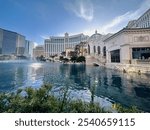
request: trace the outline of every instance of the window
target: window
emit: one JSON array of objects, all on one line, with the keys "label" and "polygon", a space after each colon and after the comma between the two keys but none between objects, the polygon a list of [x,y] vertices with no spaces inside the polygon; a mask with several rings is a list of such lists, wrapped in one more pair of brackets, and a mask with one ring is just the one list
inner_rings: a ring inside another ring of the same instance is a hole
[{"label": "window", "polygon": [[90,54],[90,45],[88,45],[88,54]]},{"label": "window", "polygon": [[110,52],[111,56],[111,62],[120,63],[120,50],[118,49],[119,50],[115,50]]},{"label": "window", "polygon": [[[135,59],[149,59],[150,57],[150,47],[145,47],[147,48],[144,47],[142,48],[132,48],[132,58]],[[137,52],[137,50],[138,50],[138,51]]]},{"label": "window", "polygon": [[97,49],[98,54],[100,54],[101,53],[100,48],[100,46],[98,46]]},{"label": "window", "polygon": [[106,56],[106,46],[104,46],[103,49],[103,56]]},{"label": "window", "polygon": [[95,54],[96,52],[96,47],[94,45],[93,50]]}]

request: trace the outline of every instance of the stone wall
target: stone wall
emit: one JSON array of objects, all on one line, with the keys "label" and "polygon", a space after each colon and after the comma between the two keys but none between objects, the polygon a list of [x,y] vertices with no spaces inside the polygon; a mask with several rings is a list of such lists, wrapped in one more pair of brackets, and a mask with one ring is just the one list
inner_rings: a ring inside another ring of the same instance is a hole
[{"label": "stone wall", "polygon": [[114,69],[125,72],[125,73],[128,72],[133,72],[141,74],[141,73],[145,73],[150,74],[150,64],[143,64],[139,65],[129,64],[123,64],[117,63],[119,64],[115,63],[107,63],[106,66],[106,68]]}]

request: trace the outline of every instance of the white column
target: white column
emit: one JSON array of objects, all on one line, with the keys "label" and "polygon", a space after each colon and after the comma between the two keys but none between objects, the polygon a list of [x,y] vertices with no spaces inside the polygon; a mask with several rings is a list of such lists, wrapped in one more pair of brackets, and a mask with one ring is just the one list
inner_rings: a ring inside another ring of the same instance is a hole
[{"label": "white column", "polygon": [[59,51],[58,50],[58,42],[57,45],[57,55]]}]

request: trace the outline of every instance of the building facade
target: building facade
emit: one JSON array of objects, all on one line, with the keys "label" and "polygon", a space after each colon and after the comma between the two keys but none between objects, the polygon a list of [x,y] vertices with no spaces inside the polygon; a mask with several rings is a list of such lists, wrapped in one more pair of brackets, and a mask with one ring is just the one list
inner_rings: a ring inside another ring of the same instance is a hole
[{"label": "building facade", "polygon": [[25,43],[26,45],[25,37],[19,34],[17,34],[17,38],[16,47],[16,55],[19,56],[25,56]]},{"label": "building facade", "polygon": [[110,37],[104,40],[104,43],[106,47],[106,59],[107,63],[113,63],[130,64],[135,64],[150,63],[150,28],[125,28]]},{"label": "building facade", "polygon": [[90,65],[96,62],[98,62],[100,64],[104,64],[106,61],[106,47],[103,41],[107,38],[111,36],[112,34],[103,35],[99,33],[96,31],[95,32],[89,39],[87,43],[87,51],[88,55],[86,57],[86,63]]},{"label": "building facade", "polygon": [[33,53],[34,43],[32,41],[26,40],[25,47],[25,56],[29,58],[32,58],[33,57]]},{"label": "building facade", "polygon": [[39,57],[44,56],[44,46],[43,45],[40,45],[36,46],[33,50],[33,58],[35,58]]},{"label": "building facade", "polygon": [[75,35],[69,36],[68,32],[67,34],[66,32],[64,37],[55,37],[51,36],[48,40],[47,38],[44,42],[45,44],[45,57],[53,56],[54,55],[58,55],[62,53],[63,51],[64,53],[66,49],[71,49],[75,48],[75,46],[81,42],[87,41],[88,38],[89,37],[82,34]]},{"label": "building facade", "polygon": [[128,26],[127,24],[127,28],[149,28],[150,26],[150,9],[148,10],[140,17],[136,20],[129,21]]},{"label": "building facade", "polygon": [[91,56],[96,56],[96,55],[98,56],[103,55],[101,56],[105,56],[105,52],[104,49],[105,51],[105,46],[103,41],[107,38],[111,36],[112,34],[103,35],[99,33],[96,31],[95,30],[95,34],[94,34],[89,38],[88,43],[88,54],[93,55]]},{"label": "building facade", "polygon": [[17,56],[24,55],[25,47],[25,36],[18,34],[18,33],[6,30],[0,28],[0,54],[3,55],[15,55]]}]

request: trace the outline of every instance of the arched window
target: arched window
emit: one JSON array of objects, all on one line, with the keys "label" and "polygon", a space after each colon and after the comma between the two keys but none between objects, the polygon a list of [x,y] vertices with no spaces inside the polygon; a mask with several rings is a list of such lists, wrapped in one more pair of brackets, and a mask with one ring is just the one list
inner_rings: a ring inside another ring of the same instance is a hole
[{"label": "arched window", "polygon": [[94,45],[93,50],[95,54],[96,52],[96,47]]},{"label": "arched window", "polygon": [[106,46],[104,46],[103,49],[103,56],[106,56]]},{"label": "arched window", "polygon": [[88,43],[88,54],[90,54],[90,45]]},{"label": "arched window", "polygon": [[100,54],[101,53],[100,48],[100,46],[98,46],[97,49],[98,54]]}]

